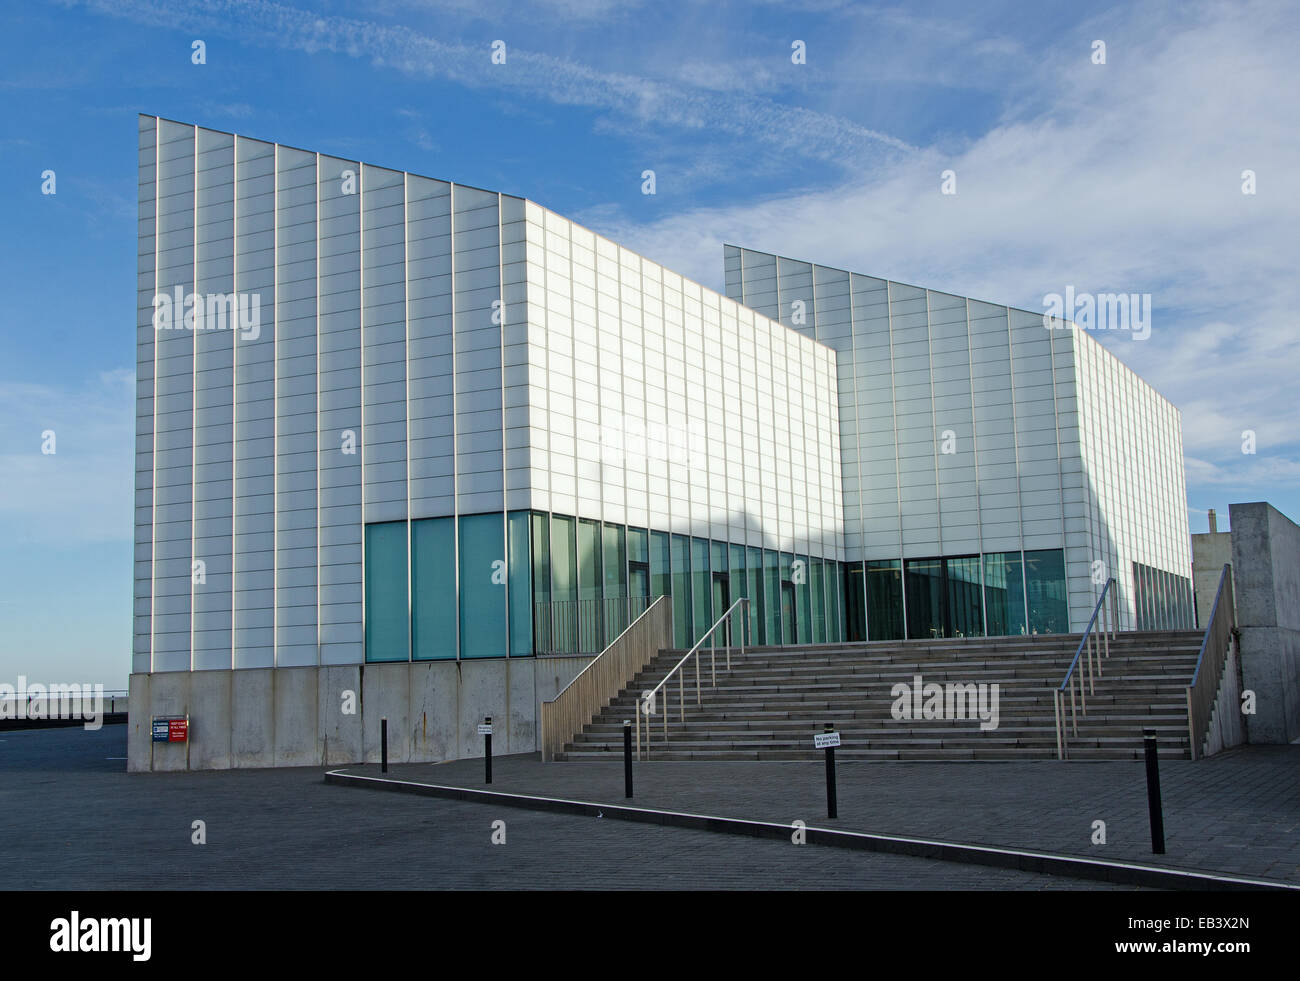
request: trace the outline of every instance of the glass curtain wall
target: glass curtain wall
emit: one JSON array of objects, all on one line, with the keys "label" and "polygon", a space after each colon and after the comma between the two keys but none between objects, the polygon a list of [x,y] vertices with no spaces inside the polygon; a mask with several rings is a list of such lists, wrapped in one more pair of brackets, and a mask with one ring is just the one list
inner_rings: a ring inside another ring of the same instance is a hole
[{"label": "glass curtain wall", "polygon": [[674,646],[679,649],[693,647],[693,641],[689,641],[692,605],[691,604],[691,589],[689,547],[686,536],[671,535],[671,591],[673,598]]},{"label": "glass curtain wall", "polygon": [[499,657],[506,653],[507,638],[506,581],[503,514],[462,515],[459,519],[459,562],[460,658]]},{"label": "glass curtain wall", "polygon": [[692,647],[711,625],[712,587],[710,580],[710,567],[709,540],[700,538],[691,538],[692,626],[685,646]]},{"label": "glass curtain wall", "polygon": [[[729,558],[729,599],[732,604],[738,599],[749,597],[748,582],[745,572],[745,546],[733,544],[728,546]],[[737,611],[741,615],[733,615],[729,627],[730,637],[733,644],[741,643],[747,633],[746,610]]]},{"label": "glass curtain wall", "polygon": [[608,646],[628,626],[628,589],[625,532],[623,525],[606,523],[602,527],[604,586],[603,601],[596,604],[602,608],[604,624],[604,646]]},{"label": "glass curtain wall", "polygon": [[407,523],[403,521],[369,524],[365,530],[365,646],[366,660],[371,662],[404,661],[409,659],[409,637],[407,563]]},{"label": "glass curtain wall", "polygon": [[903,639],[905,634],[904,627],[903,583],[900,560],[874,560],[865,562],[866,609],[866,632],[870,641]]},{"label": "glass curtain wall", "polygon": [[1024,599],[1023,569],[1020,552],[987,553],[984,557],[984,585],[988,635],[993,636],[1023,635],[1027,633],[1027,618]]},{"label": "glass curtain wall", "polygon": [[749,632],[745,643],[752,645],[759,645],[765,643],[765,605],[762,577],[763,554],[761,548],[751,546],[746,549],[747,560],[746,577],[748,581],[746,594],[749,598],[748,611]]},{"label": "glass curtain wall", "polygon": [[673,594],[671,577],[669,537],[666,532],[650,531],[650,596],[655,597]]},{"label": "glass curtain wall", "polygon": [[603,649],[603,635],[601,594],[602,580],[602,569],[599,522],[588,519],[579,519],[577,529],[578,577],[578,602],[576,611],[580,651],[591,652]]},{"label": "glass curtain wall", "polygon": [[800,572],[795,587],[797,603],[796,618],[796,643],[808,643],[812,640],[811,579],[811,564],[808,556],[796,556],[796,561],[800,562]]},{"label": "glass curtain wall", "polygon": [[627,527],[628,584],[627,591],[629,598],[628,615],[629,623],[641,615],[648,606],[651,593],[649,551],[649,537],[646,529]]},{"label": "glass curtain wall", "polygon": [[945,622],[944,583],[944,563],[941,558],[928,559],[909,559],[904,563],[907,612],[907,634],[910,639],[923,639],[948,636]]},{"label": "glass curtain wall", "polygon": [[797,642],[797,605],[795,596],[797,587],[792,578],[794,576],[793,557],[792,553],[781,553],[780,560],[781,575],[780,582],[780,615],[782,644],[790,645]]},{"label": "glass curtain wall", "polygon": [[[850,615],[865,630],[862,566],[854,566],[858,600],[845,596],[845,567],[837,561],[540,512],[519,511],[375,523],[365,527],[366,661],[423,660],[598,652],[612,642],[658,595],[674,595],[674,645],[689,648],[739,598],[749,599],[747,619],[732,626],[732,644],[833,643],[847,636]],[[728,640],[720,633],[713,642],[720,646]]]},{"label": "glass curtain wall", "polygon": [[1063,551],[1059,550],[1029,551],[1024,553],[1026,594],[1030,634],[1069,632],[1069,620]]},{"label": "glass curtain wall", "polygon": [[454,659],[457,655],[457,625],[455,599],[456,591],[455,544],[454,523],[451,517],[415,520],[411,525],[412,624],[413,660]]},{"label": "glass curtain wall", "polygon": [[811,642],[815,644],[823,644],[827,642],[826,587],[826,571],[824,561],[819,558],[812,558],[810,562],[811,598],[811,613],[812,619]]},{"label": "glass curtain wall", "polygon": [[946,594],[946,622],[948,626],[948,636],[961,637],[984,636],[984,623],[981,588],[980,556],[972,556],[950,557],[945,560]]},{"label": "glass curtain wall", "polygon": [[867,640],[866,625],[866,587],[865,572],[862,563],[852,563],[845,566],[843,600],[845,627],[845,639],[851,642]]},{"label": "glass curtain wall", "polygon": [[763,563],[763,584],[765,611],[763,643],[770,645],[782,644],[783,633],[780,613],[783,601],[783,591],[781,587],[780,556],[776,551],[764,550],[762,559]]},{"label": "glass curtain wall", "polygon": [[533,625],[536,651],[549,653],[554,649],[554,639],[552,631],[551,580],[551,543],[549,514],[534,512],[531,517],[532,525],[532,554],[534,562],[533,577]]},{"label": "glass curtain wall", "polygon": [[551,588],[553,652],[576,652],[578,648],[577,619],[575,615],[578,585],[577,568],[576,528],[574,518],[555,515],[551,519]]},{"label": "glass curtain wall", "polygon": [[525,511],[510,512],[507,517],[507,556],[510,655],[515,656],[525,656],[534,653],[534,643],[532,631],[532,590],[531,581],[533,565],[530,549],[529,513]]}]

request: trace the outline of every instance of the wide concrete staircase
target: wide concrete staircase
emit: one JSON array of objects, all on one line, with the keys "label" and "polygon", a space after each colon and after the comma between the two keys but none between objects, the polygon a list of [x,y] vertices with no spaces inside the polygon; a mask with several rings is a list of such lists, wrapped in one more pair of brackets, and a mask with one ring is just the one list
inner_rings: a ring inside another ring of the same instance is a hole
[{"label": "wide concrete staircase", "polygon": [[[718,651],[717,688],[709,686],[708,651],[701,652],[701,703],[696,706],[694,666],[687,665],[686,724],[680,722],[678,678],[669,684],[667,739],[664,734],[662,692],[654,719],[651,760],[818,760],[825,754],[813,748],[813,735],[830,722],[842,737],[836,760],[1026,760],[1056,757],[1053,698],[1079,643],[1080,635],[1063,635],[751,648],[741,657],[733,649],[730,673]],[[1088,713],[1078,715],[1078,735],[1070,734],[1070,760],[1142,759],[1142,729],[1156,729],[1161,757],[1189,758],[1185,688],[1191,680],[1202,637],[1198,631],[1118,633],[1088,701]],[[995,730],[980,731],[979,720],[893,719],[891,690],[897,682],[911,683],[918,673],[924,683],[999,684],[999,724]],[[608,759],[622,752],[622,721],[634,718],[634,699],[659,683],[685,652],[664,650],[556,758],[560,760]]]}]

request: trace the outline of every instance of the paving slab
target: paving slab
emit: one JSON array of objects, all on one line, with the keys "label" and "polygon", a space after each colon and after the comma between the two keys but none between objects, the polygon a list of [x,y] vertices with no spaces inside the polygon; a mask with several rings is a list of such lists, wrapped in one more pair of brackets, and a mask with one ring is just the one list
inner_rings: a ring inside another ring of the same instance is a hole
[{"label": "paving slab", "polygon": [[[789,824],[798,819],[811,826],[1051,852],[1102,860],[1127,861],[1300,884],[1300,746],[1241,747],[1203,761],[1160,761],[1166,854],[1151,853],[1145,770],[1143,762],[844,763],[837,766],[838,820],[826,818],[825,765],[805,762],[640,762],[635,765],[635,798],[629,803],[623,796],[623,760],[542,763],[538,753],[494,758],[492,790]],[[431,764],[390,765],[389,777],[467,788],[484,789],[484,763],[481,759]],[[341,768],[348,773],[378,774],[378,766]]]},{"label": "paving slab", "polygon": [[[344,792],[323,782],[326,768],[310,767],[162,773],[126,773],[126,726],[106,726],[101,730],[51,729],[0,733],[0,858],[10,890],[249,890],[272,889],[355,890],[419,889],[434,890],[1065,890],[1113,888],[1024,871],[969,866],[908,856],[859,854],[684,830],[417,797]],[[492,823],[506,821],[506,844],[492,844]],[[193,821],[205,821],[206,845],[192,844]],[[342,898],[339,916],[347,919],[350,901]]]}]

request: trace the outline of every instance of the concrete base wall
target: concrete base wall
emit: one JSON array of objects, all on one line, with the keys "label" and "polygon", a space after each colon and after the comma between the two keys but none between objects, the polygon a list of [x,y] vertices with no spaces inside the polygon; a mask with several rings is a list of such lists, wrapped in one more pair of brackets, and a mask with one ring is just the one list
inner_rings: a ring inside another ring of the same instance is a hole
[{"label": "concrete base wall", "polygon": [[[494,718],[493,752],[502,754],[531,752],[539,750],[539,702],[552,697],[589,663],[590,657],[554,657],[203,671],[131,674],[128,717],[128,771],[141,771],[344,764],[380,761],[381,720],[387,717],[390,762],[430,762],[483,756],[483,739],[476,730],[486,715]],[[186,743],[152,742],[152,717],[189,715],[191,736]]]},{"label": "concrete base wall", "polygon": [[1230,505],[1237,620],[1241,633],[1241,671],[1243,688],[1255,692],[1256,714],[1246,716],[1247,737],[1250,743],[1290,743],[1300,739],[1300,528],[1271,506],[1262,502]]}]

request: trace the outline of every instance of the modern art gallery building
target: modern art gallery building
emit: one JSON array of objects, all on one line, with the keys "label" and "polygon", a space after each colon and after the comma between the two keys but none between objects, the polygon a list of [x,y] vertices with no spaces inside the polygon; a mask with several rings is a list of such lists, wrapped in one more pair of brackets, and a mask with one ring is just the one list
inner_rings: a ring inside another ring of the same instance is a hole
[{"label": "modern art gallery building", "polygon": [[[493,715],[499,753],[536,749],[538,701],[551,697],[659,595],[671,594],[676,646],[687,647],[739,597],[749,597],[749,644],[793,644],[1081,630],[1107,577],[1116,577],[1124,628],[1190,625],[1190,560],[1178,412],[1083,331],[1026,312],[728,246],[724,297],[525,199],[148,116],[140,116],[135,621],[128,766],[136,770],[351,762],[377,754],[379,718],[388,717],[394,759],[444,759],[480,753],[476,723]],[[153,741],[150,719],[188,717],[187,741]]]}]

